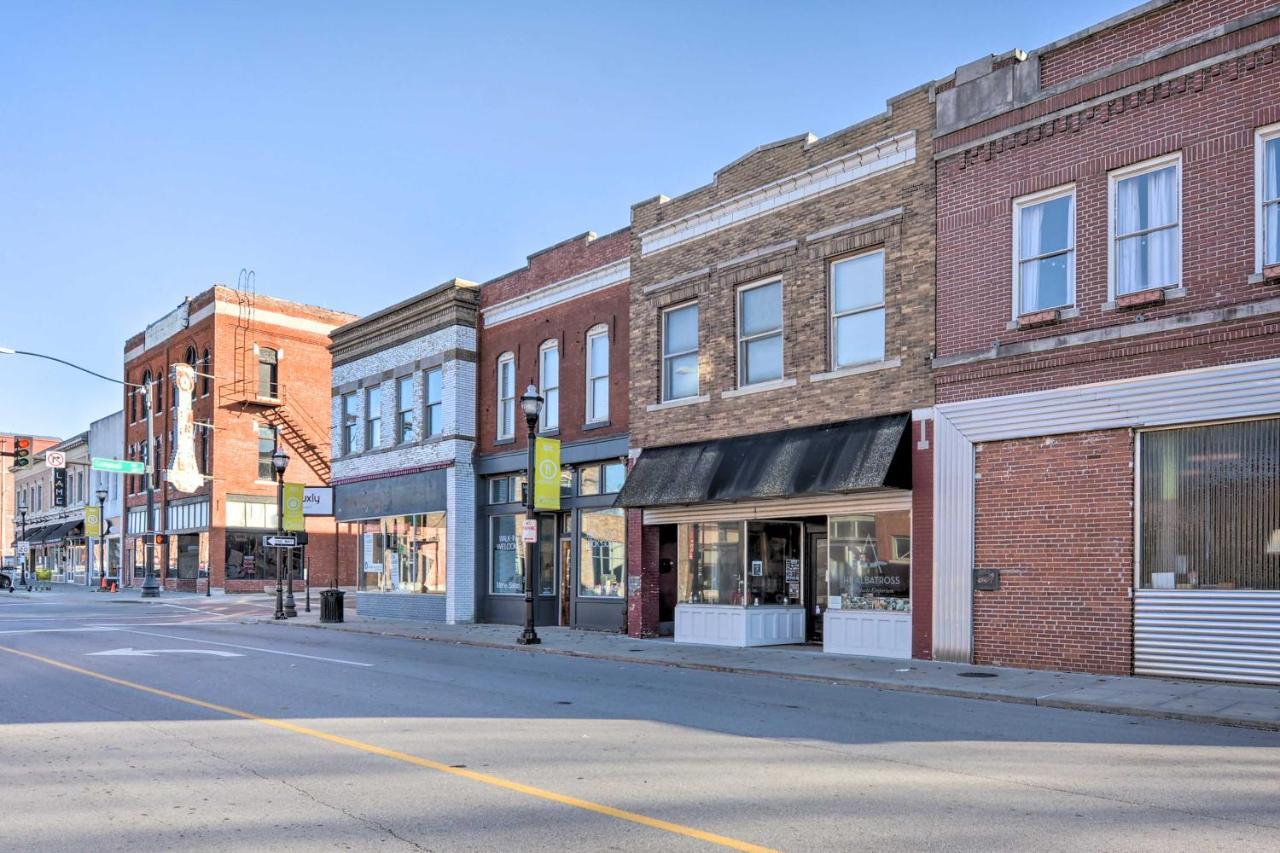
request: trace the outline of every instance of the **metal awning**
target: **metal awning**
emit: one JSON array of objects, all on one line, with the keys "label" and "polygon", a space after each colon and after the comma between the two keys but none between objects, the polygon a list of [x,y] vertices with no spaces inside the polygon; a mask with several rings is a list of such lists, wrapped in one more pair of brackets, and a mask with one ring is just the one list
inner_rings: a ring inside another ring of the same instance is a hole
[{"label": "metal awning", "polygon": [[83,524],[82,520],[75,520],[73,521],[65,522],[52,526],[46,530],[41,541],[48,544],[52,544],[60,541],[67,537]]},{"label": "metal awning", "polygon": [[911,488],[908,414],[897,414],[783,431],[644,449],[630,472],[615,505],[626,507],[642,507],[769,499],[804,495],[839,494],[874,488]]},{"label": "metal awning", "polygon": [[43,525],[34,527],[28,527],[24,536],[20,533],[17,537],[17,541],[36,542],[42,541],[44,534],[57,525]]}]

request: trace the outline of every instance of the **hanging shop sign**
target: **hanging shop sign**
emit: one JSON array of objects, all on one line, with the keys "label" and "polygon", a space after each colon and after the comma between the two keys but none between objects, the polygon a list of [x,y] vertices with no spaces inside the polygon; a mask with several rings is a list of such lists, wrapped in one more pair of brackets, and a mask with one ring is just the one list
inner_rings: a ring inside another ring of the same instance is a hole
[{"label": "hanging shop sign", "polygon": [[304,508],[304,485],[300,483],[284,483],[283,488],[283,529],[287,531],[300,531],[305,529]]},{"label": "hanging shop sign", "polygon": [[65,468],[55,468],[53,471],[53,506],[58,507],[67,507],[67,473]]},{"label": "hanging shop sign", "polygon": [[536,438],[535,443],[534,501],[534,508],[538,510],[560,510],[560,481],[561,477],[560,440],[551,438]]},{"label": "hanging shop sign", "polygon": [[174,385],[177,392],[177,402],[175,415],[176,433],[173,461],[167,473],[167,479],[179,492],[193,493],[203,485],[204,479],[200,472],[195,455],[194,440],[194,425],[192,409],[192,396],[195,386],[195,370],[191,365],[180,363],[174,366]]},{"label": "hanging shop sign", "polygon": [[305,486],[302,506],[304,516],[334,516],[334,487]]}]

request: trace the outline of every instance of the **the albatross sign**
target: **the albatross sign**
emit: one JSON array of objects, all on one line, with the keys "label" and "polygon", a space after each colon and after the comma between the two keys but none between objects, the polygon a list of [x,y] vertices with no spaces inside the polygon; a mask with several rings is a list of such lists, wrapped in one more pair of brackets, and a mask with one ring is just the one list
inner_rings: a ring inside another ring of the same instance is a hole
[{"label": "the albatross sign", "polygon": [[175,415],[176,429],[176,439],[173,461],[167,473],[167,479],[178,491],[189,493],[196,491],[203,485],[204,479],[199,469],[194,450],[194,426],[192,408],[192,395],[195,385],[195,370],[191,365],[180,363],[174,366],[174,386],[177,392],[177,402]]}]

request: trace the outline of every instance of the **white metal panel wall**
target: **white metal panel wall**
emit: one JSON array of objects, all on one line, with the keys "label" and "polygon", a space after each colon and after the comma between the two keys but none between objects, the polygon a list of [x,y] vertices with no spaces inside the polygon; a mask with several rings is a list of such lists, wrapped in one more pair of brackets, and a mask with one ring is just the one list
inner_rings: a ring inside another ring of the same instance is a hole
[{"label": "white metal panel wall", "polygon": [[1134,670],[1138,674],[1280,684],[1280,592],[1205,590],[1138,590],[1135,595],[1134,628]]},{"label": "white metal panel wall", "polygon": [[934,493],[933,656],[938,660],[968,663],[972,654],[972,582],[974,555],[974,522],[975,518],[974,485],[975,465],[973,444],[942,414],[935,416],[936,457]]}]

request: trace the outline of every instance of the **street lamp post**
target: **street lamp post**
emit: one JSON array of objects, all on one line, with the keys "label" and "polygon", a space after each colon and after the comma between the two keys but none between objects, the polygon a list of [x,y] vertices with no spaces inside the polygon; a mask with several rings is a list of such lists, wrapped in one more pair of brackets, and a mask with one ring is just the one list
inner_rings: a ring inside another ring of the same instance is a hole
[{"label": "street lamp post", "polygon": [[106,528],[105,511],[105,501],[109,492],[104,488],[100,488],[95,492],[99,505],[99,518],[98,525],[100,580],[99,589],[106,589],[105,533]]},{"label": "street lamp post", "polygon": [[[285,472],[290,460],[289,456],[281,448],[277,447],[272,456],[272,465],[277,481],[277,532],[281,537],[284,533],[283,524],[283,489]],[[275,619],[282,620],[287,618],[287,614],[283,594],[282,578],[280,565],[282,552],[281,548],[276,546],[276,573],[277,577]]]},{"label": "street lamp post", "polygon": [[30,560],[30,544],[26,538],[26,522],[27,508],[24,501],[18,504],[18,510],[20,519],[21,535],[27,549],[23,556],[21,567],[21,585],[29,591],[29,586],[27,576],[27,565]]},{"label": "street lamp post", "polygon": [[[536,521],[534,491],[536,458],[535,451],[536,428],[544,402],[534,385],[530,384],[519,401],[527,424],[527,459],[525,497],[526,517]],[[538,544],[536,539],[527,543],[524,572],[525,610],[525,621],[523,630],[516,643],[523,645],[539,644],[541,641],[535,630],[535,567],[538,561]]]}]

